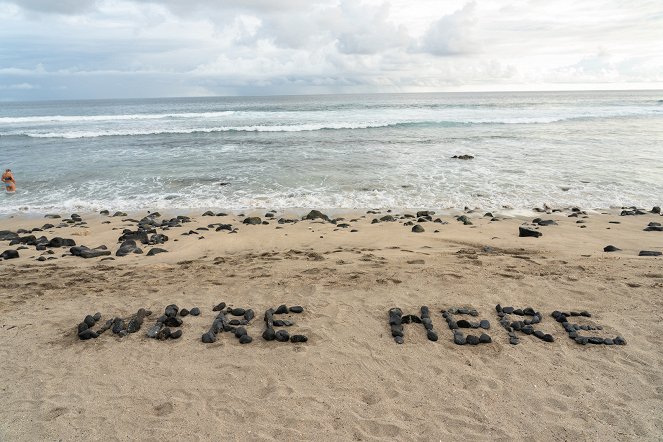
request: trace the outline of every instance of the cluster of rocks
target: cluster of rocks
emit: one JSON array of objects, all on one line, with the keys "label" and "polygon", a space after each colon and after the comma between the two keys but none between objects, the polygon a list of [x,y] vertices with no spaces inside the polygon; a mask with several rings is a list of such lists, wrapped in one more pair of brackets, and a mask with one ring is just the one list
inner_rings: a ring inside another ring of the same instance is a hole
[{"label": "cluster of rocks", "polygon": [[[554,342],[553,336],[540,330],[535,330],[533,325],[541,322],[543,318],[542,314],[529,307],[522,309],[516,309],[513,307],[503,307],[497,303],[496,309],[499,321],[508,334],[510,344],[515,345],[519,344],[519,339],[516,334],[517,331],[528,335],[532,335],[546,342]],[[532,318],[522,320],[510,321],[509,315],[528,316]]]},{"label": "cluster of rocks", "polygon": [[[149,338],[160,340],[171,339],[177,339],[181,337],[183,332],[180,328],[183,322],[181,318],[189,315],[196,316],[200,315],[200,310],[197,306],[189,310],[185,308],[180,310],[176,304],[171,304],[165,307],[164,312],[148,330],[146,334]],[[173,331],[172,329],[178,329]]]},{"label": "cluster of rocks", "polygon": [[309,338],[304,335],[298,334],[290,335],[287,330],[275,330],[275,327],[288,327],[294,325],[294,322],[287,320],[282,320],[274,319],[274,315],[292,313],[298,314],[303,313],[304,310],[302,306],[293,306],[288,308],[286,305],[281,305],[275,309],[271,308],[266,311],[264,315],[265,329],[261,337],[267,341],[271,341],[275,340],[279,342],[287,342],[298,343],[307,342]]},{"label": "cluster of rocks", "polygon": [[439,338],[437,332],[434,330],[432,320],[430,316],[430,309],[426,306],[422,306],[420,309],[420,316],[414,315],[413,314],[403,315],[402,310],[398,308],[393,308],[389,310],[389,323],[392,336],[397,344],[402,344],[404,341],[404,334],[403,325],[413,323],[422,324],[426,330],[427,338],[431,341],[437,341]]},{"label": "cluster of rocks", "polygon": [[[247,332],[245,326],[249,324],[251,320],[256,316],[252,309],[236,308],[226,307],[226,302],[221,302],[212,309],[218,312],[208,332],[204,333],[201,338],[203,343],[214,343],[217,339],[218,334],[224,332],[233,333],[235,337],[239,340],[240,344],[246,344],[251,343],[253,339]],[[243,318],[241,319],[229,319],[228,315]]]},{"label": "cluster of rocks", "polygon": [[93,315],[87,315],[83,321],[77,327],[78,338],[82,340],[95,339],[108,330],[122,338],[131,333],[135,333],[140,330],[145,318],[151,315],[151,311],[141,308],[133,315],[127,318],[116,317],[108,320],[96,331],[92,329],[101,319],[101,313],[98,312]]},{"label": "cluster of rocks", "polygon": [[626,342],[623,337],[618,336],[614,338],[604,338],[596,336],[588,337],[580,335],[579,331],[583,330],[587,331],[592,330],[602,330],[601,326],[580,325],[575,323],[571,323],[568,319],[570,317],[591,317],[592,315],[588,311],[574,312],[576,311],[566,312],[554,311],[551,315],[557,322],[561,323],[567,333],[571,339],[575,340],[576,343],[583,345],[589,344],[606,345],[626,345]]},{"label": "cluster of rocks", "polygon": [[650,222],[644,230],[645,231],[656,231],[663,232],[663,226],[660,224],[662,223],[654,222]]},{"label": "cluster of rocks", "polygon": [[[646,215],[648,212],[646,210],[637,208],[636,206],[632,206],[630,207],[622,207],[622,212],[621,210],[620,216],[627,216]],[[661,210],[660,211],[660,207],[656,206],[649,212],[649,213],[660,214]]]},{"label": "cluster of rocks", "polygon": [[469,321],[465,319],[455,320],[454,315],[469,315],[473,317],[478,317],[478,311],[475,309],[464,307],[462,308],[452,308],[440,311],[445,319],[450,330],[452,330],[454,337],[454,343],[457,345],[475,345],[492,342],[492,338],[487,333],[481,333],[480,336],[470,335],[465,336],[460,329],[479,329],[486,330],[490,329],[490,322],[484,319],[479,321]]}]

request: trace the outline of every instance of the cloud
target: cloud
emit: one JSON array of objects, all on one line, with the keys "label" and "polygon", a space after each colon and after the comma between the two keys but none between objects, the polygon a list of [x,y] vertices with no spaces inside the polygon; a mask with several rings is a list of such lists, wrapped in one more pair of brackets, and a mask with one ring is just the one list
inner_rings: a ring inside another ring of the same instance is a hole
[{"label": "cloud", "polygon": [[477,20],[475,11],[476,9],[476,2],[470,2],[461,9],[449,15],[443,17],[431,24],[427,31],[422,38],[420,49],[431,54],[438,56],[442,56],[470,54],[478,51],[479,45],[476,38],[476,32]]},{"label": "cloud", "polygon": [[92,11],[96,8],[96,0],[31,0],[6,0],[5,3],[12,3],[21,8],[27,11],[43,14],[64,14],[68,15],[75,14],[81,14]]}]

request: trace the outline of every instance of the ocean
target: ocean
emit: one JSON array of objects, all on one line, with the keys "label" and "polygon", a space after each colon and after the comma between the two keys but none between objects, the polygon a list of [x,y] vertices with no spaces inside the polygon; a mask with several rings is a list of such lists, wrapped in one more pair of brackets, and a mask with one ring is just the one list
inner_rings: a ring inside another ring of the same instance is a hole
[{"label": "ocean", "polygon": [[[461,209],[466,207],[496,210],[503,208],[530,209],[536,206],[599,208],[660,205],[663,192],[663,91],[621,92],[465,93],[186,98],[0,103],[0,169],[12,168],[19,188],[14,195],[0,194],[0,213],[87,212],[103,209],[116,210],[220,209],[225,210],[307,208],[392,208]],[[475,156],[468,161],[451,158],[463,154]]]}]

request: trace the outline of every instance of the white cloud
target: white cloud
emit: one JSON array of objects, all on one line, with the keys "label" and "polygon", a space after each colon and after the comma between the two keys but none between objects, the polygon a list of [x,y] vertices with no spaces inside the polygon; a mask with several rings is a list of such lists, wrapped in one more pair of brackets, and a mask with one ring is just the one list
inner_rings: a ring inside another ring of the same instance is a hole
[{"label": "white cloud", "polygon": [[[558,0],[553,3],[541,0],[240,0],[61,0],[0,0],[0,84],[4,85],[2,98],[48,98],[147,95],[341,92],[524,88],[564,89],[573,84],[615,87],[663,83],[663,50],[658,42],[663,41],[663,4],[658,0]],[[37,88],[8,88],[20,84],[41,85]]]}]

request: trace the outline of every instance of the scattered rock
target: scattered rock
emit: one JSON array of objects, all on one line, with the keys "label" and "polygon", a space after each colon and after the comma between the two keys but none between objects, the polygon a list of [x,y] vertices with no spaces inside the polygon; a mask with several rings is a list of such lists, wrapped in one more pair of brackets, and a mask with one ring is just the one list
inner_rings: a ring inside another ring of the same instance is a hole
[{"label": "scattered rock", "polygon": [[423,227],[421,225],[417,224],[412,227],[412,232],[417,233],[421,233],[425,231]]},{"label": "scattered rock", "polygon": [[622,250],[612,245],[609,245],[603,248],[604,252],[613,252],[620,251]]},{"label": "scattered rock", "polygon": [[452,159],[469,160],[474,159],[474,156],[466,154],[462,154],[464,155],[455,155],[451,157]]},{"label": "scattered rock", "polygon": [[151,248],[146,255],[147,256],[153,256],[160,253],[164,253],[168,252],[167,250],[160,248]]},{"label": "scattered rock", "polygon": [[5,251],[0,254],[0,258],[6,260],[19,258],[19,254],[17,250],[10,249]]},{"label": "scattered rock", "polygon": [[261,218],[257,217],[248,217],[243,220],[243,224],[250,225],[260,225],[262,222]]},{"label": "scattered rock", "polygon": [[519,237],[533,237],[537,238],[543,235],[542,234],[542,233],[536,230],[524,227],[520,226],[522,227],[519,227]]},{"label": "scattered rock", "polygon": [[658,251],[640,251],[638,256],[647,256],[651,257],[655,256],[659,256],[663,255],[663,253]]}]

